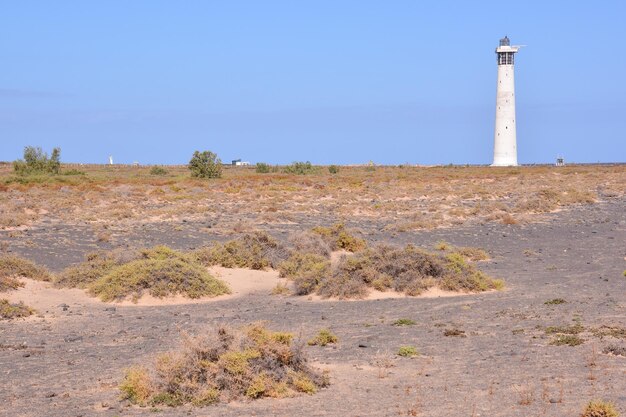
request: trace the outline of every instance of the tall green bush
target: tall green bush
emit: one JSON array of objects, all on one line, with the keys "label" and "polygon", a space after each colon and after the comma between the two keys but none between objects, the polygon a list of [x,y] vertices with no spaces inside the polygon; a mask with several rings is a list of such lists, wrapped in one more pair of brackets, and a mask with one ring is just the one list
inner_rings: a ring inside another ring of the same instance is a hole
[{"label": "tall green bush", "polygon": [[202,151],[204,152],[195,151],[188,165],[191,172],[192,177],[203,178],[220,178],[222,173],[221,161],[216,154],[210,151]]},{"label": "tall green bush", "polygon": [[24,148],[23,159],[14,160],[13,166],[15,172],[22,175],[33,174],[59,174],[61,165],[60,160],[60,154],[61,150],[57,147],[53,149],[51,156],[49,157],[47,153],[43,151],[41,147],[27,146]]}]

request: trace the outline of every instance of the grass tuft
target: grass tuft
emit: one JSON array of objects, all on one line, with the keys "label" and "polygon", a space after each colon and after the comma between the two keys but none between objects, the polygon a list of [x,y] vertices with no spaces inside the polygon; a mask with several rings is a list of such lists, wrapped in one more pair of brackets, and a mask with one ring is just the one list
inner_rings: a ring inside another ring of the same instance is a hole
[{"label": "grass tuft", "polygon": [[581,417],[619,417],[619,414],[615,407],[613,403],[602,400],[591,400],[586,406],[581,415]]},{"label": "grass tuft", "polygon": [[321,236],[328,244],[332,250],[345,250],[351,252],[356,252],[367,247],[365,240],[356,237],[351,233],[347,229],[343,223],[338,223],[330,227],[325,227],[319,226],[312,229],[313,232]]},{"label": "grass tuft", "polygon": [[404,357],[414,357],[419,355],[419,353],[417,350],[414,346],[407,345],[405,346],[401,346],[398,351],[397,355]]},{"label": "grass tuft", "polygon": [[561,298],[556,298],[554,299],[549,300],[543,303],[546,305],[558,305],[567,303],[567,301]]},{"label": "grass tuft", "polygon": [[[13,255],[2,255],[0,258],[0,278],[10,277],[11,278],[27,278],[42,281],[49,281],[53,278],[48,270],[42,267],[37,265],[30,261]],[[7,285],[13,285],[9,283],[7,279]],[[2,285],[2,281],[0,281],[0,289]]]},{"label": "grass tuft", "polygon": [[398,326],[404,326],[415,325],[416,323],[416,322],[410,319],[405,318],[401,318],[397,320],[391,325]]},{"label": "grass tuft", "polygon": [[308,341],[308,344],[312,346],[315,345],[321,346],[325,346],[329,344],[334,344],[338,342],[338,337],[329,330],[327,329],[321,329],[315,337]]}]

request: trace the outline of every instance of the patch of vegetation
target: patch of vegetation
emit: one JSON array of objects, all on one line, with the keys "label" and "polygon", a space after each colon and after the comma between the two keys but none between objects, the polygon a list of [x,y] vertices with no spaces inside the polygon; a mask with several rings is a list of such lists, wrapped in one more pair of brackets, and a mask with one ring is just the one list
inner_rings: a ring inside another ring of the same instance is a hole
[{"label": "patch of vegetation", "polygon": [[610,354],[612,355],[626,357],[626,347],[613,344],[607,346],[603,349],[603,353],[606,354]]},{"label": "patch of vegetation", "polygon": [[18,289],[19,288],[24,286],[24,283],[12,276],[10,276],[0,275],[0,293]]},{"label": "patch of vegetation", "polygon": [[329,344],[334,344],[338,342],[338,337],[329,330],[327,329],[321,329],[316,336],[308,341],[308,344],[312,346],[315,345],[321,346],[325,346]]},{"label": "patch of vegetation", "polygon": [[393,322],[392,325],[397,326],[406,326],[415,325],[416,323],[416,322],[410,319],[404,318],[400,318]]},{"label": "patch of vegetation", "polygon": [[252,399],[265,397],[282,398],[302,393],[313,394],[319,389],[328,385],[327,376],[307,366],[307,359],[302,344],[294,343],[292,334],[267,330],[262,324],[256,324],[237,330],[222,327],[213,332],[200,336],[185,335],[180,349],[157,356],[153,369],[138,367],[129,368],[119,387],[124,398],[141,405],[162,405],[175,406],[190,404],[200,407],[223,401],[228,401],[246,397]]},{"label": "patch of vegetation", "polygon": [[404,346],[401,346],[398,351],[397,355],[404,357],[414,357],[419,355],[419,354],[418,350],[413,346],[408,345]]},{"label": "patch of vegetation", "polygon": [[11,319],[27,317],[35,313],[35,310],[25,305],[21,302],[19,303],[11,303],[6,299],[0,299],[0,319],[12,320]]},{"label": "patch of vegetation", "polygon": [[556,298],[554,299],[549,300],[543,303],[546,305],[558,305],[567,303],[567,301],[561,298]]},{"label": "patch of vegetation", "polygon": [[619,327],[615,326],[608,326],[604,325],[597,328],[591,329],[591,333],[596,337],[603,338],[608,336],[616,338],[626,339],[626,328]]},{"label": "patch of vegetation", "polygon": [[[53,278],[48,270],[43,267],[39,266],[28,260],[12,255],[2,255],[0,258],[0,277],[9,287],[11,284],[11,278],[27,278],[42,281],[49,281]],[[0,283],[0,288],[2,288],[2,283]],[[10,279],[5,280],[2,278],[8,278]]]},{"label": "patch of vegetation", "polygon": [[86,255],[85,261],[77,265],[71,266],[62,271],[56,278],[55,285],[59,287],[74,288],[79,288],[83,289],[87,288],[94,282],[108,274],[115,268],[129,262],[139,258],[140,254],[133,251],[114,250],[107,252],[103,251],[91,253]]},{"label": "patch of vegetation", "polygon": [[327,167],[330,174],[337,174],[339,171],[339,167],[336,165],[331,165]]},{"label": "patch of vegetation", "polygon": [[564,345],[571,346],[577,346],[584,343],[586,341],[575,334],[557,334],[550,343],[551,345],[560,346]]},{"label": "patch of vegetation", "polygon": [[307,253],[319,255],[325,257],[330,257],[332,249],[326,240],[325,240],[318,234],[311,231],[306,231],[302,232],[299,232],[292,234],[288,237],[288,242],[291,249],[295,252]]},{"label": "patch of vegetation", "polygon": [[433,254],[409,245],[402,249],[384,245],[359,251],[352,256],[342,257],[330,276],[319,284],[318,294],[328,297],[351,298],[361,298],[367,295],[369,286],[381,291],[392,289],[413,296],[419,295],[424,291],[434,286],[451,291],[475,292],[502,288],[502,281],[492,279],[467,262],[463,256],[457,253],[443,255]]},{"label": "patch of vegetation", "polygon": [[213,246],[201,248],[194,251],[194,255],[199,262],[206,266],[219,265],[228,268],[248,268],[258,270],[262,270],[269,267],[277,268],[281,262],[288,258],[289,254],[289,250],[283,245],[277,242],[272,236],[265,232],[253,232],[255,233],[246,234],[239,238],[222,244],[214,244]]},{"label": "patch of vegetation", "polygon": [[561,334],[576,335],[581,333],[585,330],[584,326],[577,322],[576,324],[568,326],[549,326],[545,328],[545,334]]},{"label": "patch of vegetation", "polygon": [[591,400],[586,406],[581,415],[581,417],[619,417],[619,414],[615,407],[613,403],[602,400]]},{"label": "patch of vegetation", "polygon": [[228,286],[223,282],[213,277],[203,266],[196,262],[192,256],[175,251],[165,246],[158,246],[151,249],[146,249],[141,252],[140,258],[121,265],[114,268],[88,286],[89,292],[105,301],[121,300],[130,297],[136,302],[144,293],[160,298],[172,295],[180,294],[190,298],[199,298],[205,296],[213,297],[224,294],[230,293]]},{"label": "patch of vegetation", "polygon": [[261,174],[270,173],[271,171],[271,167],[269,164],[261,162],[259,162],[258,164],[257,162],[255,169],[256,173],[263,173]]},{"label": "patch of vegetation", "polygon": [[276,286],[272,289],[271,293],[274,295],[289,295],[291,292],[290,287],[285,284],[280,282],[276,284]]},{"label": "patch of vegetation", "polygon": [[470,261],[484,261],[490,259],[490,255],[484,250],[480,248],[470,247],[459,247],[454,250]]},{"label": "patch of vegetation", "polygon": [[325,227],[319,226],[312,229],[313,232],[321,236],[327,243],[330,246],[331,250],[344,250],[352,252],[355,252],[366,248],[366,242],[362,239],[356,237],[351,233],[347,229],[343,223],[338,223],[330,227]]},{"label": "patch of vegetation", "polygon": [[444,330],[444,336],[449,337],[466,337],[465,331],[455,328],[451,329],[448,329]]},{"label": "patch of vegetation", "polygon": [[54,148],[50,157],[43,151],[41,147],[26,146],[24,149],[23,158],[15,161],[13,163],[14,172],[20,175],[41,174],[59,174],[60,170],[60,148]]},{"label": "patch of vegetation", "polygon": [[85,176],[86,174],[85,172],[80,170],[74,169],[70,169],[62,172],[62,175],[69,176]]},{"label": "patch of vegetation", "polygon": [[221,161],[216,154],[210,151],[202,151],[204,152],[195,151],[188,165],[189,170],[191,171],[191,176],[197,178],[220,178],[222,174],[222,170]]},{"label": "patch of vegetation", "polygon": [[157,176],[164,176],[168,174],[168,170],[160,166],[153,166],[150,170],[150,175]]},{"label": "patch of vegetation", "polygon": [[316,171],[311,162],[308,161],[304,162],[293,162],[292,164],[285,166],[283,171],[288,174],[303,175],[313,174]]},{"label": "patch of vegetation", "polygon": [[292,280],[295,285],[295,295],[304,295],[312,293],[318,288],[320,284],[330,273],[331,265],[329,260],[322,256],[310,253],[294,252],[290,257],[279,265],[280,276]]},{"label": "patch of vegetation", "polygon": [[451,246],[449,243],[443,240],[439,240],[434,246],[436,250],[444,251],[448,250]]}]

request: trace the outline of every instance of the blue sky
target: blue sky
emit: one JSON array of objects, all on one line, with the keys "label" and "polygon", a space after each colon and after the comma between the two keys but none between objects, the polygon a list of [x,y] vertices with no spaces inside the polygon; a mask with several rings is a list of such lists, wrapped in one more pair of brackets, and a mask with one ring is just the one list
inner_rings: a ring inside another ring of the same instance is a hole
[{"label": "blue sky", "polygon": [[515,44],[527,45],[516,57],[516,86],[519,159],[521,163],[552,162],[558,154],[574,162],[626,162],[626,55],[622,50],[626,37],[626,2],[618,1],[379,1],[365,0],[265,1],[166,1],[150,0],[64,1],[0,0],[0,161],[20,158],[24,146],[61,147],[63,161],[104,163],[111,154],[116,162],[186,163],[195,149],[215,151],[224,160],[239,158],[253,162],[287,163],[305,159],[317,163],[443,164],[490,163],[492,159],[496,76],[495,46],[506,33]]}]

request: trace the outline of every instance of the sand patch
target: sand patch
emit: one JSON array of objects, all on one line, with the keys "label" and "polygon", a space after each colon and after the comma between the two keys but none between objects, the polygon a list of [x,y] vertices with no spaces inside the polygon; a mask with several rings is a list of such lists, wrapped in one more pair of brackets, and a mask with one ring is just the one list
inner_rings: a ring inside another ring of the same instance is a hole
[{"label": "sand patch", "polygon": [[52,283],[23,278],[19,279],[25,284],[24,287],[6,293],[0,294],[0,298],[5,298],[12,302],[22,302],[28,306],[36,309],[38,313],[42,314],[56,309],[62,304],[68,305],[102,303],[99,299],[91,297],[82,290],[78,289],[55,288]]},{"label": "sand patch", "polygon": [[[340,299],[332,297],[330,298],[322,298],[321,296],[314,294],[296,297],[299,299],[306,301],[320,302],[335,301],[345,301],[349,302],[375,300],[407,298],[413,299],[428,298],[441,298],[465,296],[478,294],[476,293],[469,293],[446,291],[439,288],[433,287],[416,296],[409,296],[404,293],[395,291],[387,291],[383,292],[378,290],[370,289],[367,297],[360,299]],[[493,292],[493,290],[479,293],[483,294],[487,292]]]}]

